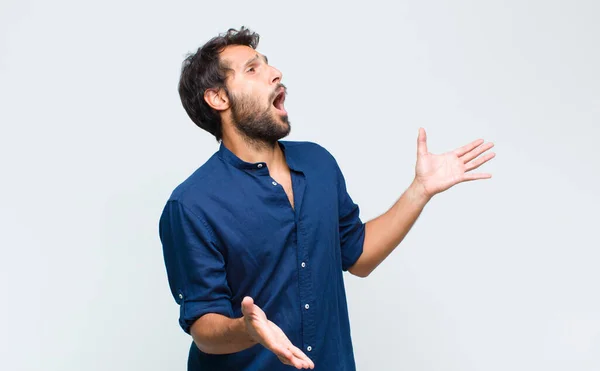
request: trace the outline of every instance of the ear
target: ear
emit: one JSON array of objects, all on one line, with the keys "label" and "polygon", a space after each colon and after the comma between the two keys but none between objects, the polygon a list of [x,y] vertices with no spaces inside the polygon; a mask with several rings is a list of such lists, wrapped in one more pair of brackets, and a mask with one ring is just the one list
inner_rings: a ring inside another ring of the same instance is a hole
[{"label": "ear", "polygon": [[204,94],[204,99],[210,107],[218,111],[224,111],[230,107],[230,103],[226,93],[225,93],[224,89],[207,89]]}]

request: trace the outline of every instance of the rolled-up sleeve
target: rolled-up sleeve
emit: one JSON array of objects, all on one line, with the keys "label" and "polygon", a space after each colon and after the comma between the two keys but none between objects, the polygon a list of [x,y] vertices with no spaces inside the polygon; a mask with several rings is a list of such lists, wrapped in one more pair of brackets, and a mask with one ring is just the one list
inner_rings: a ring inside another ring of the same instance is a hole
[{"label": "rolled-up sleeve", "polygon": [[342,263],[342,268],[345,272],[356,262],[362,253],[365,235],[365,226],[360,217],[360,209],[358,205],[354,203],[347,190],[345,179],[336,161],[335,165],[338,179],[338,197],[339,223]]},{"label": "rolled-up sleeve", "polygon": [[166,267],[170,290],[175,300],[180,306],[179,324],[186,333],[190,334],[190,329],[195,320],[207,313],[218,313],[229,317],[233,317],[231,302],[231,292],[227,283],[224,256],[216,244],[215,239],[206,223],[178,200],[169,200],[165,206],[159,222],[159,233],[163,248],[163,254]]}]

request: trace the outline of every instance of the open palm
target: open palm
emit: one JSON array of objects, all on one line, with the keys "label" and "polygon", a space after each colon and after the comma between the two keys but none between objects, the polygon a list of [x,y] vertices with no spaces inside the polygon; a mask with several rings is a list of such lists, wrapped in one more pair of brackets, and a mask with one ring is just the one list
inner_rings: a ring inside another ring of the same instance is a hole
[{"label": "open palm", "polygon": [[415,179],[423,188],[425,194],[429,197],[446,190],[456,184],[467,181],[491,178],[491,174],[487,173],[468,173],[477,168],[495,157],[495,153],[488,153],[480,157],[479,156],[493,147],[493,143],[485,143],[481,138],[452,151],[441,154],[435,154],[428,152],[427,145],[427,137],[424,129],[420,127],[417,144],[417,152],[416,175]]},{"label": "open palm", "polygon": [[252,338],[264,346],[276,355],[282,363],[296,367],[298,369],[314,369],[314,362],[298,348],[292,344],[281,328],[267,318],[263,310],[254,303],[253,299],[249,297],[245,297],[242,302],[242,310],[248,331]]}]

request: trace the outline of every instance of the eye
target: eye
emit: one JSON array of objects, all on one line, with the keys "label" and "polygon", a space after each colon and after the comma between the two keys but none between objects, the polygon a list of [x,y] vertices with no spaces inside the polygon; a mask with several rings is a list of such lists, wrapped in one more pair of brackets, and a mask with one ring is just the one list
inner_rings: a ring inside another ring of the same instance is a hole
[{"label": "eye", "polygon": [[254,72],[255,72],[255,68],[253,67],[251,67],[246,70],[247,73]]}]

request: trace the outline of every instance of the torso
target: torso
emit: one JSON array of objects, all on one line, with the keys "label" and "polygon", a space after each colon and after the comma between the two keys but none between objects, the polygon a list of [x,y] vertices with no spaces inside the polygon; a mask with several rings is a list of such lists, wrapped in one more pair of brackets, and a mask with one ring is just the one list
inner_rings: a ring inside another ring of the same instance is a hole
[{"label": "torso", "polygon": [[[180,210],[189,210],[187,223],[193,223],[193,228],[179,228],[171,230],[170,223],[177,220],[177,215],[167,214],[164,219],[165,249],[174,297],[182,303],[182,316],[193,309],[191,301],[180,300],[180,291],[192,298],[207,298],[215,303],[224,303],[222,311],[234,318],[242,317],[241,302],[245,296],[251,296],[269,318],[281,328],[293,344],[303,347],[312,346],[311,357],[325,370],[355,371],[352,345],[342,269],[356,256],[363,231],[356,213],[349,214],[350,201],[340,190],[340,172],[331,156],[324,150],[312,144],[290,142],[286,148],[289,158],[289,167],[280,163],[266,168],[242,162],[224,147],[201,169],[195,173],[173,193],[172,200],[182,204]],[[282,371],[287,368],[264,347],[252,347],[240,352],[227,355],[204,354],[192,343],[188,365],[189,370],[263,370]],[[184,249],[176,241],[193,243],[194,248]],[[188,269],[189,279],[180,274],[183,263]],[[198,240],[197,231],[201,231],[208,244]],[[181,253],[190,254],[190,259],[179,259]],[[211,287],[196,284],[196,282],[211,282]],[[344,223],[340,223],[341,216],[345,216]]]}]

